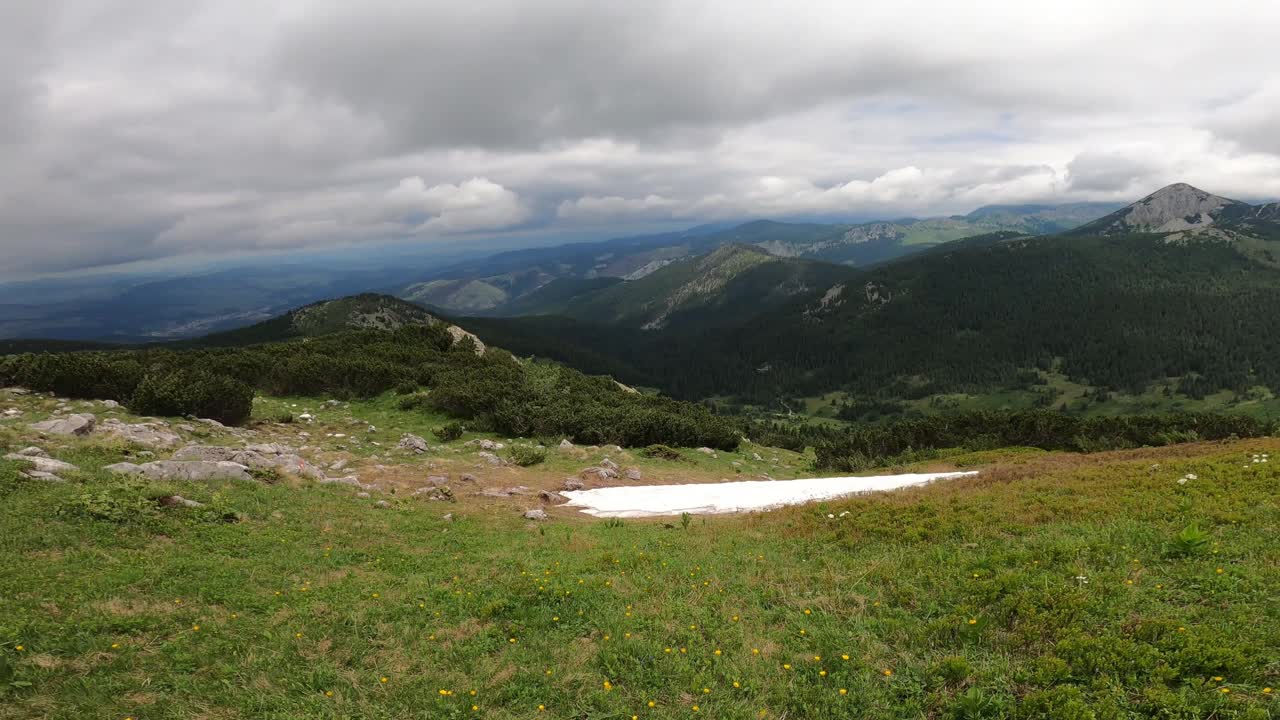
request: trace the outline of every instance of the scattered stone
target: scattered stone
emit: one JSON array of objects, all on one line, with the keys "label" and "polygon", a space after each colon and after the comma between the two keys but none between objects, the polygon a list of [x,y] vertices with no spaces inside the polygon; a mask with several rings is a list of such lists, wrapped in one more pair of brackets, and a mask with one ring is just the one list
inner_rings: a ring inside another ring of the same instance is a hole
[{"label": "scattered stone", "polygon": [[119,403],[114,400],[109,399],[102,401],[102,405],[108,409],[114,409],[119,407]]},{"label": "scattered stone", "polygon": [[179,430],[183,432],[191,433],[195,433],[198,429],[196,427],[190,424],[186,423],[182,423],[175,426],[175,429]]},{"label": "scattered stone", "polygon": [[6,419],[11,419],[20,417],[24,414],[22,411],[16,408],[10,408],[3,411],[0,415]]},{"label": "scattered stone", "polygon": [[449,522],[454,522],[454,517],[453,513],[448,513],[441,517],[443,521]]},{"label": "scattered stone", "polygon": [[379,508],[385,509],[391,507],[391,503],[385,500],[380,500],[374,503],[374,507]]},{"label": "scattered stone", "polygon": [[625,478],[631,481],[640,481],[642,478],[642,474],[640,469],[632,467],[625,469],[624,474]]},{"label": "scattered stone", "polygon": [[32,392],[26,388],[20,387],[11,387],[5,389],[8,394],[15,395],[28,395]]},{"label": "scattered stone", "polygon": [[545,503],[557,503],[564,502],[565,498],[557,493],[555,493],[548,491],[541,491],[539,494],[539,499]]},{"label": "scattered stone", "polygon": [[196,422],[211,426],[216,429],[227,429],[223,423],[209,418],[195,418]]},{"label": "scattered stone", "polygon": [[84,436],[92,432],[96,424],[96,417],[92,414],[84,413],[72,415],[68,417],[48,420],[31,424],[30,428],[39,432],[54,435],[67,435]]},{"label": "scattered stone", "polygon": [[[214,446],[189,445],[180,449],[172,456],[172,460],[187,461],[227,461],[258,470],[274,469],[283,472],[319,480],[325,477],[324,472],[304,459],[291,452],[292,448],[282,445],[257,445],[242,449]],[[268,450],[265,454],[257,450]]]},{"label": "scattered stone", "polygon": [[326,400],[322,405],[328,407],[334,407],[334,408],[338,407],[342,404],[341,401],[333,400],[335,399]]},{"label": "scattered stone", "polygon": [[44,450],[35,446],[30,446],[17,451],[18,455],[30,457],[35,456],[48,457],[48,453]]},{"label": "scattered stone", "polygon": [[491,466],[501,466],[505,463],[500,457],[491,452],[481,451],[478,455],[483,460]]},{"label": "scattered stone", "polygon": [[705,454],[713,456],[716,454],[714,450],[708,447],[700,447],[695,451]]},{"label": "scattered stone", "polygon": [[525,511],[523,515],[525,519],[536,521],[544,521],[548,519],[547,513],[539,508]]},{"label": "scattered stone", "polygon": [[314,416],[309,413],[303,413],[298,416],[299,420],[309,423],[315,419]]},{"label": "scattered stone", "polygon": [[108,418],[98,427],[101,433],[112,436],[133,444],[157,448],[167,448],[177,445],[182,442],[182,438],[178,435],[163,429],[161,424],[155,423],[126,424],[115,418]]},{"label": "scattered stone", "polygon": [[171,495],[158,498],[157,502],[162,507],[182,507],[193,508],[204,507],[203,503],[185,498],[179,495]]},{"label": "scattered stone", "polygon": [[128,462],[122,462],[109,465],[103,467],[104,470],[116,474],[122,474],[133,475],[142,473],[140,465]]},{"label": "scattered stone", "polygon": [[328,469],[335,472],[343,470],[350,462],[346,459],[340,459],[328,465]]},{"label": "scattered stone", "polygon": [[41,455],[24,455],[16,453],[5,454],[4,458],[8,460],[18,460],[32,463],[37,471],[48,473],[74,472],[79,470],[77,466]]},{"label": "scattered stone", "polygon": [[475,482],[479,479],[475,475],[469,474],[462,474],[460,479],[465,482]]},{"label": "scattered stone", "polygon": [[502,443],[487,439],[475,439],[464,444],[468,445],[477,446],[486,451],[501,450],[506,446]]},{"label": "scattered stone", "polygon": [[429,475],[427,478],[427,482],[431,485],[435,486],[444,485],[449,482],[449,477],[446,475]]},{"label": "scattered stone", "polygon": [[518,487],[498,488],[487,488],[480,492],[479,495],[490,497],[498,497],[502,498],[518,496],[523,496],[528,494],[528,488],[523,486]]},{"label": "scattered stone", "polygon": [[753,452],[752,455],[753,460],[758,462],[762,462],[763,460],[762,456],[755,452]]},{"label": "scattered stone", "polygon": [[356,497],[362,499],[367,499],[371,497],[370,493],[366,491],[361,491],[356,494]]},{"label": "scattered stone", "polygon": [[600,466],[608,469],[612,471],[616,474],[619,471],[619,467],[617,463],[606,457],[601,461]]},{"label": "scattered stone", "polygon": [[423,438],[409,433],[404,433],[396,447],[399,449],[410,451],[419,454],[426,453],[429,448],[427,441]]},{"label": "scattered stone", "polygon": [[571,450],[575,449],[575,445],[567,439],[562,439],[558,447],[561,450]]},{"label": "scattered stone", "polygon": [[264,455],[274,455],[278,456],[285,455],[292,455],[298,452],[290,446],[278,443],[265,443],[259,444],[247,445],[245,449],[251,451]]},{"label": "scattered stone", "polygon": [[578,479],[572,478],[566,478],[563,484],[564,490],[571,491],[577,491],[585,489],[586,486],[584,482]]}]

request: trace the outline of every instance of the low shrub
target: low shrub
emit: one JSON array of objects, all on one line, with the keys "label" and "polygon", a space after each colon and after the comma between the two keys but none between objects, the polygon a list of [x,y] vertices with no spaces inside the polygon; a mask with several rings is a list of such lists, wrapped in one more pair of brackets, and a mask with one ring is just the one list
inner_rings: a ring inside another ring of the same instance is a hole
[{"label": "low shrub", "polygon": [[446,443],[458,440],[465,432],[465,427],[459,422],[454,421],[433,429],[432,434],[440,441]]},{"label": "low shrub", "polygon": [[547,458],[547,453],[545,449],[540,447],[525,445],[517,445],[510,448],[508,455],[509,462],[522,467],[526,467],[542,463]]},{"label": "low shrub", "polygon": [[130,410],[140,415],[189,416],[209,418],[228,425],[236,425],[245,421],[252,411],[253,391],[248,385],[229,377],[197,370],[173,369],[149,372],[143,379],[127,403]]}]

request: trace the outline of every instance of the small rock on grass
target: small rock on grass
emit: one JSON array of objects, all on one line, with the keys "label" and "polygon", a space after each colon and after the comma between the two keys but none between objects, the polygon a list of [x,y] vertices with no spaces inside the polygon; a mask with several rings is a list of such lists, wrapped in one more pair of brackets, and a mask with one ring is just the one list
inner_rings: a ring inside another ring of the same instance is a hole
[{"label": "small rock on grass", "polygon": [[543,510],[539,508],[525,511],[522,516],[526,519],[536,521],[544,521],[548,519],[548,514]]}]

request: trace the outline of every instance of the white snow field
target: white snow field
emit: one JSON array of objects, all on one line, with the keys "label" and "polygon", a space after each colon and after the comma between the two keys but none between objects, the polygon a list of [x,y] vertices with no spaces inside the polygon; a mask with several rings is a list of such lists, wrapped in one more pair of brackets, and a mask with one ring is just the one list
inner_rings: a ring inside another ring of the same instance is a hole
[{"label": "white snow field", "polygon": [[925,484],[936,480],[974,475],[978,472],[939,473],[740,482],[614,487],[580,491],[561,491],[561,495],[570,499],[566,506],[581,507],[583,512],[594,516],[628,518],[691,514],[708,514],[756,511],[869,492],[882,491]]}]

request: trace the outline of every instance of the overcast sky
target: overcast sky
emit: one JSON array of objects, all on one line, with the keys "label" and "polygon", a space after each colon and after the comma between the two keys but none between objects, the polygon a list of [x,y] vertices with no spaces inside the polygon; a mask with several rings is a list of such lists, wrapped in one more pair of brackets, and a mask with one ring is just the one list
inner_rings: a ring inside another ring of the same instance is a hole
[{"label": "overcast sky", "polygon": [[1004,202],[1134,199],[1175,180],[1240,199],[1280,198],[1280,3],[1170,0],[787,2],[660,0],[401,1],[381,0],[5,0],[0,15],[0,276],[67,270],[140,260],[407,239],[435,242],[470,237],[476,242],[533,229],[613,236],[660,222],[698,222],[723,218],[943,214]]}]

